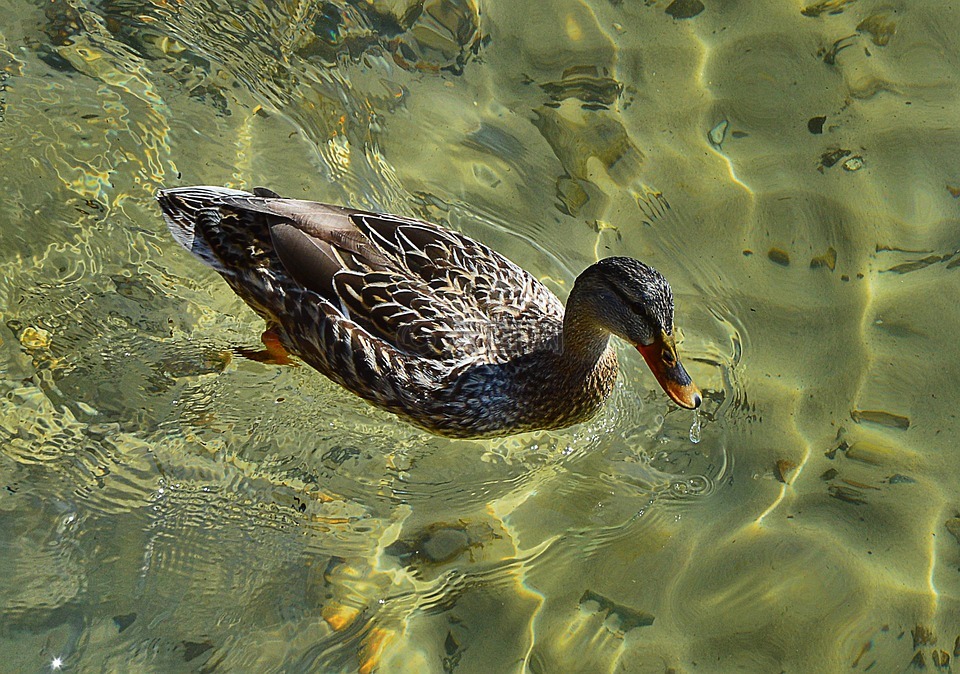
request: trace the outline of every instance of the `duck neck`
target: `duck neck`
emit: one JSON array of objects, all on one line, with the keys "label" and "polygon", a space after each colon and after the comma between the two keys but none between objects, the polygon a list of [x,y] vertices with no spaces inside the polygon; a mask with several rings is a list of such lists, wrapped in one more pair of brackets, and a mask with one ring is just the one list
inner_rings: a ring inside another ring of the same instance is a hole
[{"label": "duck neck", "polygon": [[578,284],[575,284],[568,299],[565,311],[563,327],[563,341],[561,358],[564,364],[573,371],[591,370],[597,365],[607,352],[611,335],[609,331],[599,323],[596,317],[596,300],[590,292]]}]

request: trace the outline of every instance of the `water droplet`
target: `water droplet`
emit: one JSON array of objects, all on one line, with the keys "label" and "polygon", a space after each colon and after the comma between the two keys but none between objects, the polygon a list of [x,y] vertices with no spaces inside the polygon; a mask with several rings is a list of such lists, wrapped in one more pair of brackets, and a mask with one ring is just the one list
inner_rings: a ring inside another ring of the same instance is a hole
[{"label": "water droplet", "polygon": [[694,419],[690,429],[689,436],[690,441],[695,444],[699,443],[701,439],[701,424],[699,410],[694,410]]}]

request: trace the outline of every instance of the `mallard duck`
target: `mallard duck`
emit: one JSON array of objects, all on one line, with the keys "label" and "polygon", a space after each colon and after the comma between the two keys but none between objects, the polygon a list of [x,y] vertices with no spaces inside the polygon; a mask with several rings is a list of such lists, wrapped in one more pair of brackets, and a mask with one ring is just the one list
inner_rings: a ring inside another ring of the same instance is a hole
[{"label": "mallard duck", "polygon": [[613,389],[618,372],[617,355],[609,340],[612,333],[637,348],[668,396],[681,407],[698,408],[702,396],[678,359],[674,335],[672,290],[660,272],[630,257],[609,257],[586,268],[576,280],[565,306],[537,279],[500,254],[462,234],[422,221],[282,197],[262,187],[249,192],[217,187],[185,187],[158,191],[157,198],[170,231],[182,246],[220,273],[233,290],[268,323],[263,343],[279,345],[353,393],[433,433],[455,437],[484,437],[566,427],[593,417]]}]

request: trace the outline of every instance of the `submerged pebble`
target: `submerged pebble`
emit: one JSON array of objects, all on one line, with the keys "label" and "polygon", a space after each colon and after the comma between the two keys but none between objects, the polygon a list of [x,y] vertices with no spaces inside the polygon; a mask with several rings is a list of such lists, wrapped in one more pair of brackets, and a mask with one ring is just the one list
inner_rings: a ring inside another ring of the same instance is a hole
[{"label": "submerged pebble", "polygon": [[847,458],[863,463],[874,465],[880,465],[891,462],[894,457],[895,453],[891,448],[868,441],[857,441],[850,445],[846,452]]},{"label": "submerged pebble", "polygon": [[905,430],[909,428],[911,423],[909,418],[904,416],[877,410],[852,410],[850,416],[857,423],[867,422],[901,430]]},{"label": "submerged pebble", "polygon": [[878,46],[886,46],[896,32],[897,27],[895,22],[889,19],[889,15],[885,13],[881,13],[869,17],[861,21],[855,29],[859,32],[869,34],[874,44]]},{"label": "submerged pebble", "polygon": [[816,116],[809,119],[807,125],[809,132],[816,135],[823,133],[823,128],[826,120],[826,116]]},{"label": "submerged pebble", "polygon": [[910,484],[917,482],[913,478],[900,474],[894,474],[889,478],[888,482],[891,484]]},{"label": "submerged pebble", "polygon": [[705,6],[701,0],[674,0],[664,11],[675,19],[686,19],[694,17],[704,11]]},{"label": "submerged pebble", "polygon": [[768,252],[768,258],[774,263],[784,267],[789,266],[790,262],[789,254],[785,250],[778,248],[771,248]]},{"label": "submerged pebble", "polygon": [[209,641],[198,642],[184,641],[182,643],[184,650],[183,657],[185,662],[190,662],[213,648],[213,643]]},{"label": "submerged pebble", "polygon": [[857,0],[822,0],[802,9],[800,13],[804,16],[814,18],[824,14],[833,15],[843,13],[845,5],[855,2]]},{"label": "submerged pebble", "polygon": [[826,267],[831,271],[835,270],[837,259],[837,252],[833,247],[829,247],[827,251],[823,254],[812,258],[810,262],[810,268],[812,269]]},{"label": "submerged pebble", "polygon": [[916,648],[922,645],[933,645],[936,641],[936,637],[931,629],[918,623],[915,628],[910,632],[913,639],[913,647]]},{"label": "submerged pebble", "polygon": [[119,631],[121,633],[133,624],[137,617],[137,613],[131,613],[127,614],[114,615],[113,620]]},{"label": "submerged pebble", "polygon": [[831,485],[828,489],[829,495],[842,501],[856,505],[866,504],[868,502],[863,498],[863,493],[858,489],[842,485]]},{"label": "submerged pebble", "polygon": [[723,143],[729,123],[725,118],[715,125],[708,133],[708,138],[713,145],[719,148]]},{"label": "submerged pebble", "polygon": [[860,170],[864,165],[864,161],[862,157],[857,155],[850,158],[843,162],[842,166],[844,170],[852,172]]},{"label": "submerged pebble", "polygon": [[619,619],[618,629],[619,633],[625,633],[635,628],[653,625],[655,619],[653,615],[629,607],[618,603],[607,597],[591,590],[586,590],[579,600],[579,605],[582,610],[598,613],[602,612]]},{"label": "submerged pebble", "polygon": [[[942,256],[937,254],[927,256],[921,259],[911,261],[896,265],[888,269],[884,269],[882,273],[887,273],[906,274],[924,269],[932,265],[941,263],[952,258],[954,255],[946,255]],[[949,264],[946,268],[950,268]]]},{"label": "submerged pebble", "polygon": [[775,464],[776,470],[776,476],[779,481],[785,484],[790,484],[797,466],[796,462],[786,459],[778,459]]},{"label": "submerged pebble", "polygon": [[946,529],[955,537],[958,543],[960,543],[960,515],[946,520],[945,525]]},{"label": "submerged pebble", "polygon": [[468,548],[470,544],[469,537],[464,529],[447,527],[434,530],[422,543],[420,550],[425,559],[431,563],[441,563],[449,561],[458,556]]},{"label": "submerged pebble", "polygon": [[461,520],[454,523],[435,523],[395,541],[385,549],[388,554],[398,558],[404,563],[421,567],[445,564],[454,560],[473,548],[480,547],[498,537],[487,523]]},{"label": "submerged pebble", "polygon": [[827,169],[832,167],[837,163],[853,153],[849,150],[841,148],[838,148],[829,150],[821,155],[818,167],[818,171],[822,173]]}]

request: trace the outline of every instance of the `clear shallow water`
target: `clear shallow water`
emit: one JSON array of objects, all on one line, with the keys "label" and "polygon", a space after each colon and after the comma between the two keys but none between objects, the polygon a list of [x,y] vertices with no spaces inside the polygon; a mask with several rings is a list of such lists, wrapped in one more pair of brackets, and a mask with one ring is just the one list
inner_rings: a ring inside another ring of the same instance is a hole
[{"label": "clear shallow water", "polygon": [[[7,3],[0,35],[1,92],[0,251],[0,650],[10,671],[48,671],[55,659],[72,671],[677,671],[895,671],[954,660],[960,627],[960,468],[955,441],[960,209],[957,10],[941,3],[712,3],[691,19],[674,19],[665,3],[496,2],[356,3]],[[600,255],[630,254],[655,265],[672,281],[688,368],[707,393],[699,444],[688,439],[693,415],[670,407],[635,354],[626,354],[619,388],[601,416],[580,428],[490,442],[447,441],[424,435],[346,394],[307,368],[275,368],[230,356],[235,348],[256,345],[261,325],[224,284],[170,241],[151,198],[156,187],[199,183],[270,187],[286,195],[364,206],[446,222],[502,250],[564,295],[575,273]]]}]

